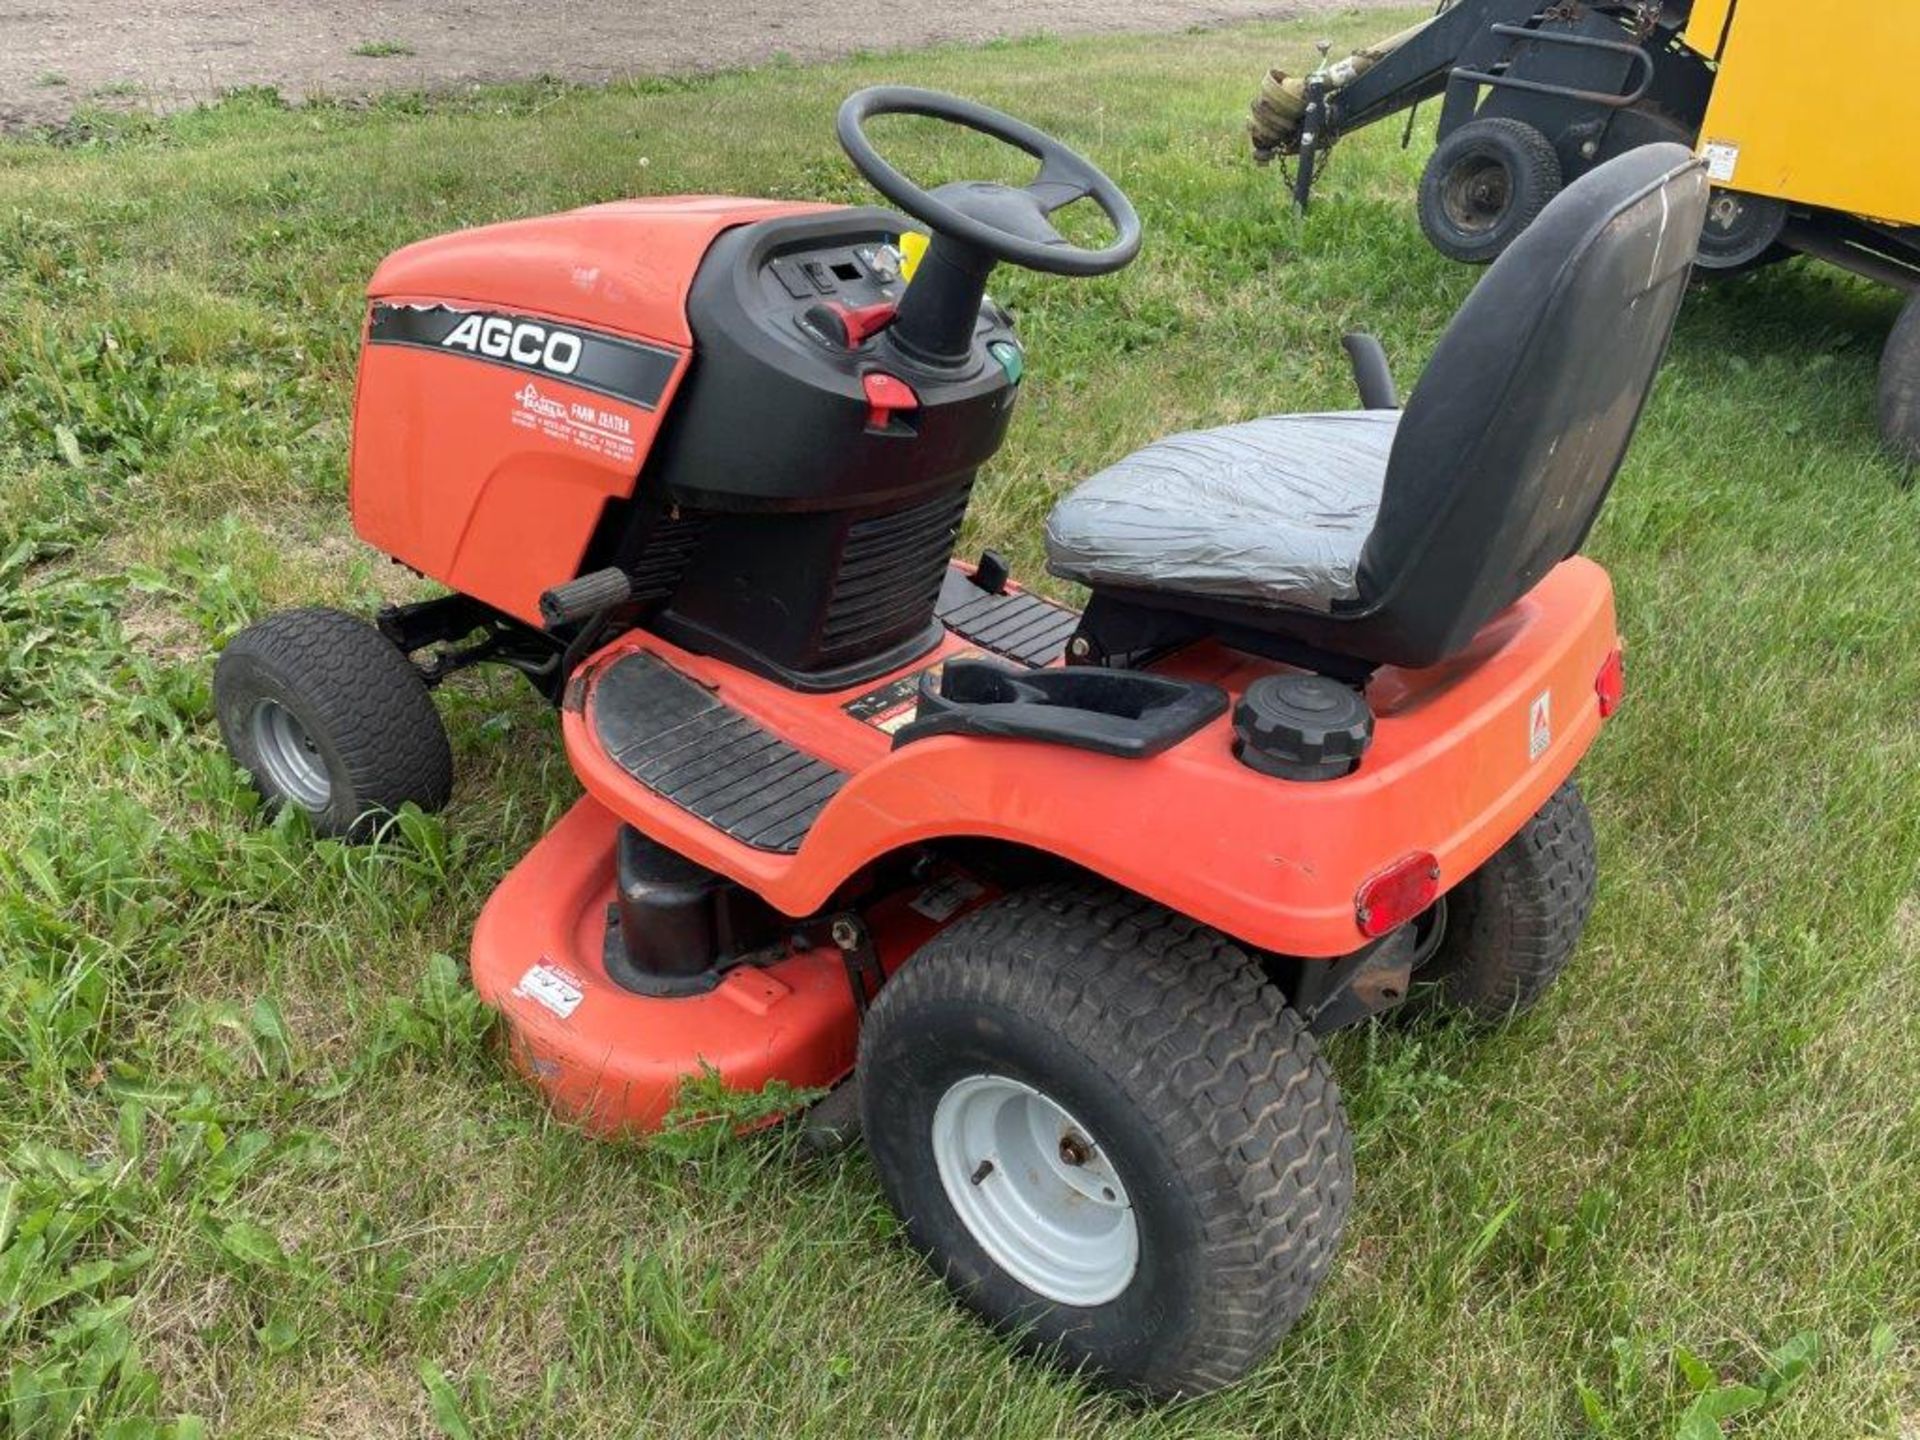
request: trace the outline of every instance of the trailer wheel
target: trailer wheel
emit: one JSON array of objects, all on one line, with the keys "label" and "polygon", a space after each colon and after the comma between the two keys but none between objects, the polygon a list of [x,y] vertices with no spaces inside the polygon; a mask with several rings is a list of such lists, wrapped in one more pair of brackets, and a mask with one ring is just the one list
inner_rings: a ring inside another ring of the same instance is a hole
[{"label": "trailer wheel", "polygon": [[1523,121],[1499,117],[1470,120],[1456,128],[1439,143],[1423,171],[1417,207],[1422,228],[1434,248],[1453,260],[1480,265],[1494,260],[1527,228],[1562,187],[1561,167],[1553,145],[1539,129]]},{"label": "trailer wheel", "polygon": [[1697,247],[1695,264],[1704,275],[1729,278],[1790,257],[1793,251],[1779,242],[1790,214],[1786,203],[1776,198],[1714,187],[1710,196],[1707,215]]},{"label": "trailer wheel", "polygon": [[1598,869],[1591,820],[1574,780],[1565,781],[1517,834],[1447,895],[1446,929],[1434,956],[1415,972],[1416,990],[1424,998],[1418,1009],[1430,1008],[1433,1001],[1486,1023],[1531,1009],[1566,967],[1575,950],[1592,905]]},{"label": "trailer wheel", "polygon": [[1057,884],[1016,892],[965,917],[928,944],[883,988],[861,1032],[859,1066],[863,1129],[882,1183],[910,1238],[962,1301],[1025,1348],[1127,1388],[1164,1396],[1204,1393],[1237,1380],[1268,1354],[1306,1307],[1329,1268],[1341,1234],[1352,1186],[1350,1140],[1336,1087],[1310,1036],[1249,955],[1229,939],[1135,896],[1087,884]]},{"label": "trailer wheel", "polygon": [[276,613],[246,628],[227,645],[215,668],[213,687],[218,722],[228,748],[272,807],[294,804],[308,812],[320,834],[355,840],[368,839],[383,816],[410,801],[429,812],[445,805],[451,789],[452,761],[448,738],[422,678],[408,659],[372,625],[337,610],[308,608]]},{"label": "trailer wheel", "polygon": [[1880,362],[1878,389],[1879,418],[1882,437],[1889,448],[1911,465],[1920,465],[1920,292],[1906,301],[1886,344]]}]

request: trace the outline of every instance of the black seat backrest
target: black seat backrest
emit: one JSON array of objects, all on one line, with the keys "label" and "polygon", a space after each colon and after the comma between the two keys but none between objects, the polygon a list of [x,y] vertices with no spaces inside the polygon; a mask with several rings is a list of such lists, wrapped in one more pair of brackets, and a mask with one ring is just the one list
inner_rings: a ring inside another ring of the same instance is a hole
[{"label": "black seat backrest", "polygon": [[1567,187],[1489,269],[1445,332],[1405,408],[1390,457],[1377,520],[1361,554],[1359,583],[1371,651],[1400,664],[1430,664],[1462,648],[1481,626],[1525,593],[1584,541],[1624,456],[1680,306],[1706,209],[1708,182],[1702,165],[1677,144],[1637,148],[1598,167]]}]

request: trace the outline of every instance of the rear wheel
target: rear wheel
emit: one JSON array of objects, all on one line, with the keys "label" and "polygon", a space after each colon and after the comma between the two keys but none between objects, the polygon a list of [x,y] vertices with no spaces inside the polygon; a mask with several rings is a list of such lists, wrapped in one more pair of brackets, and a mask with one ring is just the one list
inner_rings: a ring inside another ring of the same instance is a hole
[{"label": "rear wheel", "polygon": [[447,736],[423,679],[408,659],[375,628],[350,615],[329,609],[311,608],[276,613],[246,628],[227,645],[214,670],[216,714],[228,748],[272,807],[293,804],[308,812],[320,834],[351,839],[367,839],[383,817],[409,801],[428,811],[444,806],[451,790],[452,762]]},{"label": "rear wheel", "polygon": [[1909,464],[1920,465],[1920,293],[1907,300],[1885,345],[1880,364],[1878,391],[1880,430],[1886,445]]},{"label": "rear wheel", "polygon": [[1551,142],[1536,127],[1515,119],[1500,117],[1470,120],[1443,138],[1426,165],[1419,190],[1418,211],[1423,232],[1439,252],[1459,262],[1482,264],[1492,262],[1525,230],[1562,187],[1561,166]]},{"label": "rear wheel", "polygon": [[1309,1303],[1336,1251],[1351,1190],[1350,1143],[1336,1088],[1309,1035],[1250,957],[1228,939],[1139,898],[1100,887],[1060,884],[1017,893],[963,918],[920,951],[882,990],[861,1032],[859,1067],[864,1133],[881,1180],[911,1239],[964,1302],[1026,1346],[1123,1386],[1162,1395],[1201,1393],[1238,1380],[1268,1353]]},{"label": "rear wheel", "polygon": [[1495,1021],[1531,1008],[1558,977],[1572,957],[1592,906],[1597,874],[1595,846],[1590,818],[1574,780],[1565,781],[1517,834],[1447,895],[1446,929],[1432,959],[1414,974],[1428,998],[1480,1021]]}]

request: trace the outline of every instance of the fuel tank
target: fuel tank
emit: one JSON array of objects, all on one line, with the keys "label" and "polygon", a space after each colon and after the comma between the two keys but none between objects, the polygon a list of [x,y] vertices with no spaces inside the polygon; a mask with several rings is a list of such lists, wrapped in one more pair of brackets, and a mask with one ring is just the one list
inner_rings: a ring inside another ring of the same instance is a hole
[{"label": "fuel tank", "polygon": [[433,579],[535,625],[539,592],[575,575],[608,502],[628,499],[689,363],[693,342],[686,306],[696,273],[715,241],[733,227],[839,207],[727,197],[675,197],[623,201],[464,231],[408,245],[384,260],[368,286],[351,455],[351,507],[356,530],[369,543]]}]

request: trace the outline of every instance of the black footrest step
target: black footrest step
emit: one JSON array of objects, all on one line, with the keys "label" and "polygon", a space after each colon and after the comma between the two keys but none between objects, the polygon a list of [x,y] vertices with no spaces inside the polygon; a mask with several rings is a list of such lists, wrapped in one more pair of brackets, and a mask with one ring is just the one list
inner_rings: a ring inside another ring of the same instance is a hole
[{"label": "black footrest step", "polygon": [[590,717],[603,749],[637,782],[738,840],[760,850],[794,853],[823,807],[846,780],[845,774],[794,747],[649,654],[634,653],[612,663],[595,682]]},{"label": "black footrest step", "polygon": [[1042,667],[1058,661],[1081,619],[1077,611],[1028,593],[991,593],[982,590],[960,571],[950,568],[945,578],[936,608],[937,617],[950,631],[988,651],[1032,667]]}]

